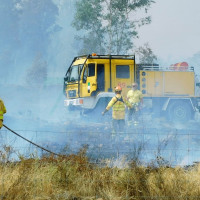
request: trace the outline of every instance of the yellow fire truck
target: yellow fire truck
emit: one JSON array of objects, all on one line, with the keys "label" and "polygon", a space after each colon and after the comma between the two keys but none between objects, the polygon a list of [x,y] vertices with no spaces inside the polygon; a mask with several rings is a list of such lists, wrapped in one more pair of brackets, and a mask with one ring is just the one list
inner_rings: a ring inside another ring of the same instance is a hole
[{"label": "yellow fire truck", "polygon": [[114,95],[114,89],[117,85],[121,86],[123,90],[122,95],[126,96],[127,92],[131,89],[131,85],[133,82],[137,82],[144,96],[144,110],[161,114],[159,115],[167,116],[168,119],[178,121],[184,121],[193,119],[195,112],[199,111],[200,101],[200,96],[196,94],[195,89],[199,83],[195,83],[195,75],[193,67],[182,68],[178,69],[177,64],[175,69],[173,67],[166,69],[161,68],[157,65],[153,65],[149,66],[140,64],[136,65],[134,55],[102,55],[93,54],[89,55],[86,55],[75,57],[72,62],[64,78],[64,92],[66,96],[65,105],[66,106],[71,109],[79,109],[82,113],[99,114],[104,110],[108,102]]}]

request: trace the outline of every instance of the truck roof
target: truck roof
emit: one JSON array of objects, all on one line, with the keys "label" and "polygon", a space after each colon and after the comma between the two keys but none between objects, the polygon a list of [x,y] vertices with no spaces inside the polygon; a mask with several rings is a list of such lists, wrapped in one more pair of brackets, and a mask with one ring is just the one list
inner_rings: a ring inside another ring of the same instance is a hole
[{"label": "truck roof", "polygon": [[135,55],[101,55],[93,54],[89,54],[87,55],[83,55],[75,57],[75,59],[91,58],[94,59],[124,59],[131,60],[135,60]]}]

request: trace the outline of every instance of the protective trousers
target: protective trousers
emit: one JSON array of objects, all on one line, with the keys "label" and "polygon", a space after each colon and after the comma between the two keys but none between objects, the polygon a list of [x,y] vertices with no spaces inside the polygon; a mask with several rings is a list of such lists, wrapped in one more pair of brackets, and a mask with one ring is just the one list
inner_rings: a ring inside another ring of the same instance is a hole
[{"label": "protective trousers", "polygon": [[116,120],[118,119],[113,119],[112,122],[112,127],[113,131],[112,129],[114,135],[115,134],[121,132],[121,133],[125,132],[125,120],[124,119],[120,119]]},{"label": "protective trousers", "polygon": [[128,110],[128,121],[134,120],[132,121],[138,121],[138,109],[135,107],[131,108]]}]

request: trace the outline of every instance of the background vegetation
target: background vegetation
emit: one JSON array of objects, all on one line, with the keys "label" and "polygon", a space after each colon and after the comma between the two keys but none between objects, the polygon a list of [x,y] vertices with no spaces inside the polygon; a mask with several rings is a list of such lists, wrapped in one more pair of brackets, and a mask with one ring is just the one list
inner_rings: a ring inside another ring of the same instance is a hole
[{"label": "background vegetation", "polygon": [[[78,38],[82,43],[82,48],[80,49],[80,53],[89,54],[87,53],[96,52],[100,54],[129,54],[131,49],[132,53],[134,48],[135,50],[134,41],[138,36],[138,28],[151,22],[151,17],[147,15],[148,10],[151,4],[156,2],[152,0],[140,0],[136,1],[132,0],[123,0],[125,1],[117,0],[114,1],[110,0],[78,0],[75,5],[75,14],[73,24],[77,31],[82,31]],[[138,17],[137,14],[142,12],[143,10],[145,15]]]}]

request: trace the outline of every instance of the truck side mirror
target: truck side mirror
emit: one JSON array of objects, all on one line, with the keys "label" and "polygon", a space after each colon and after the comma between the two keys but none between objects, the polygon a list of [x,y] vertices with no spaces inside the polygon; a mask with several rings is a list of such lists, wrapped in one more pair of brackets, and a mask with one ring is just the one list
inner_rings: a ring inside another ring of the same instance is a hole
[{"label": "truck side mirror", "polygon": [[69,78],[67,77],[69,76],[65,76],[64,79],[65,83],[67,83]]}]

